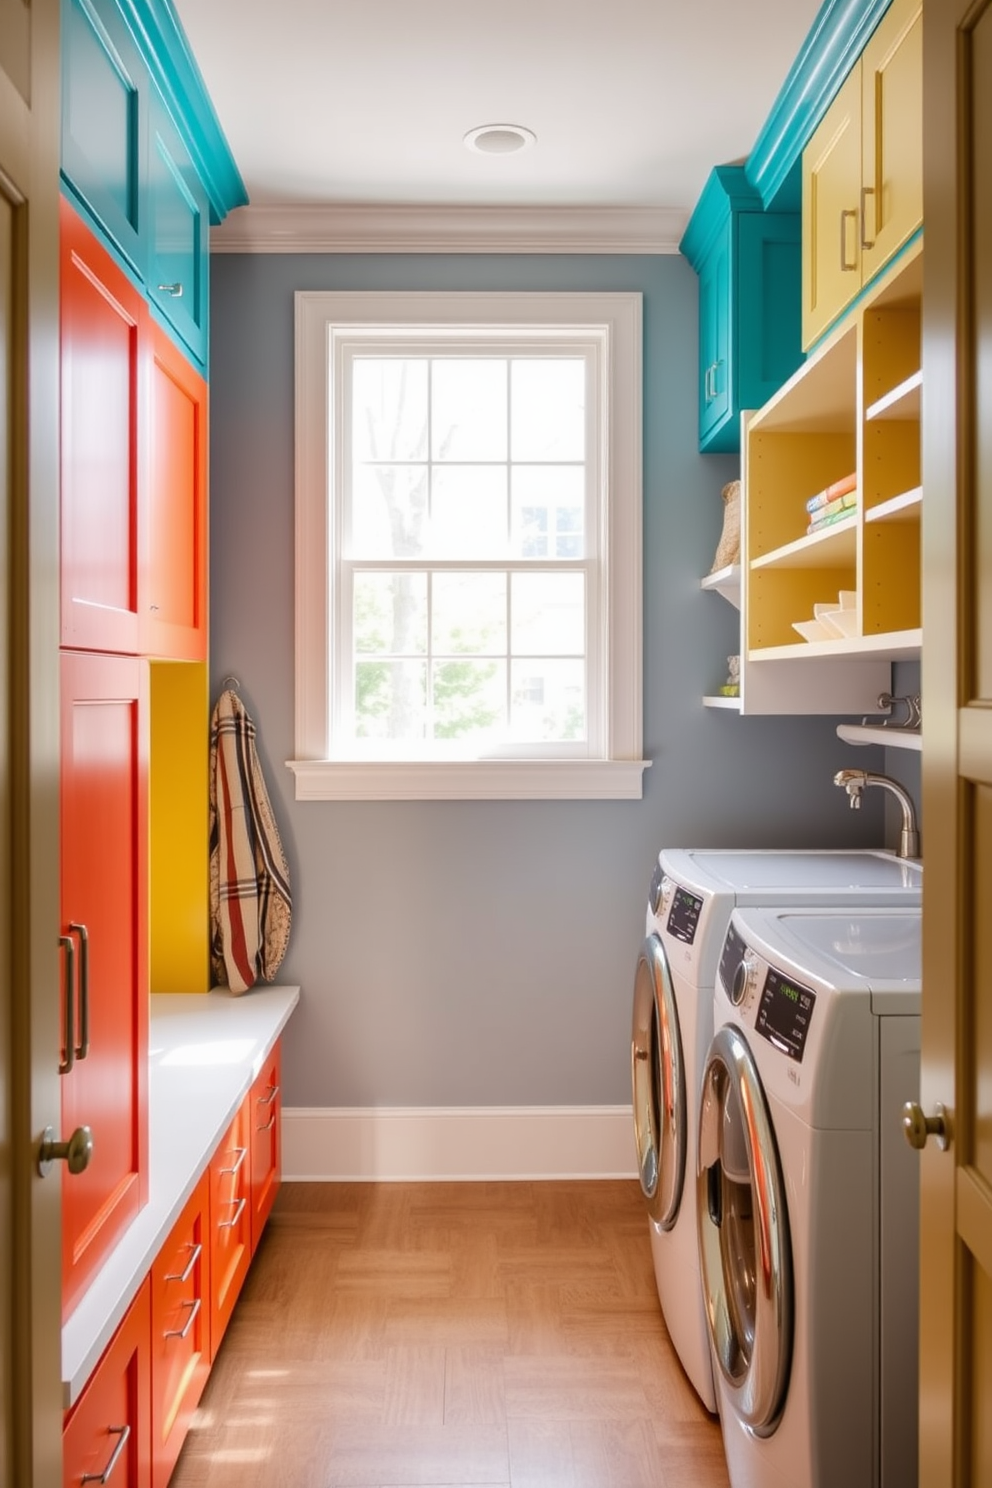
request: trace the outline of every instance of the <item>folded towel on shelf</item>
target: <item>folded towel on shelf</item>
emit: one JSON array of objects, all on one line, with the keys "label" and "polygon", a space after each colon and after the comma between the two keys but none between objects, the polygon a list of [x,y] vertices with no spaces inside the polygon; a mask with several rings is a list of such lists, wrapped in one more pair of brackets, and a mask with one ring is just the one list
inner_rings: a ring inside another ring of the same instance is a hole
[{"label": "folded towel on shelf", "polygon": [[211,966],[214,982],[240,995],[259,979],[274,980],[288,945],[292,914],[289,871],[256,752],[256,728],[237,694],[229,688],[220,695],[211,719],[209,817],[210,871]]}]

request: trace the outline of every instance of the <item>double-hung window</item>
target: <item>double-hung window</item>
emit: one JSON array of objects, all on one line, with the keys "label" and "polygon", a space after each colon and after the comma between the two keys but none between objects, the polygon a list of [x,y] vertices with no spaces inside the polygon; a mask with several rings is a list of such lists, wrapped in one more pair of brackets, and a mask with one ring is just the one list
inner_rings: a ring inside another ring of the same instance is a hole
[{"label": "double-hung window", "polygon": [[296,773],[298,798],[639,796],[641,792],[640,643],[640,297],[635,295],[379,294],[301,293],[297,295],[297,642]]}]

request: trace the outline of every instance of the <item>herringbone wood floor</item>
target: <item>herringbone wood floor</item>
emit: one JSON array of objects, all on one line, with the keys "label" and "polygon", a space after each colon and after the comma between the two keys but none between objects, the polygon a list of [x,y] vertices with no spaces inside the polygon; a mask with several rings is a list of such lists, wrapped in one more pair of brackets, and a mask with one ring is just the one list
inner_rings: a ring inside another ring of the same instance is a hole
[{"label": "herringbone wood floor", "polygon": [[643,1202],[635,1182],[286,1185],[279,1197],[171,1484],[176,1488],[457,1488],[725,1488],[727,1484],[719,1428],[699,1404],[673,1353],[658,1309]]}]

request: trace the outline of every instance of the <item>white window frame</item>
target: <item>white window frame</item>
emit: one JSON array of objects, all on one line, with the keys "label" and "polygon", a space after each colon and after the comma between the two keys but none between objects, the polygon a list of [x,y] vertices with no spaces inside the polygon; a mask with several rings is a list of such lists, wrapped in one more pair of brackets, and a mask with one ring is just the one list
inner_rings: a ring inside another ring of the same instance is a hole
[{"label": "white window frame", "polygon": [[[637,293],[422,293],[303,291],[295,293],[296,459],[295,758],[287,763],[294,773],[297,800],[396,799],[634,799],[642,796],[642,775],[649,762],[642,759],[642,458],[641,295]],[[598,753],[575,758],[541,757],[374,759],[342,756],[331,744],[330,640],[334,609],[331,566],[334,528],[330,511],[332,351],[336,336],[358,328],[388,332],[416,328],[474,337],[518,331],[553,335],[556,346],[569,339],[596,344],[602,372],[599,443],[602,454],[602,479],[599,655],[602,659],[602,723]]]}]

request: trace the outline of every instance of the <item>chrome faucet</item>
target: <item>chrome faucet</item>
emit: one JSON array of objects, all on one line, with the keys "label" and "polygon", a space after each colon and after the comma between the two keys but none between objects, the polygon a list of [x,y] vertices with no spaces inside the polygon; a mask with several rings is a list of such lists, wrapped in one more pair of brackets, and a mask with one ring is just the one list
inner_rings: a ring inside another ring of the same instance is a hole
[{"label": "chrome faucet", "polygon": [[846,789],[851,809],[860,809],[863,791],[868,787],[878,786],[883,787],[895,795],[902,808],[903,819],[898,854],[899,858],[918,858],[920,846],[913,802],[906,790],[897,782],[886,775],[871,773],[857,769],[842,769],[834,775],[834,784]]}]

